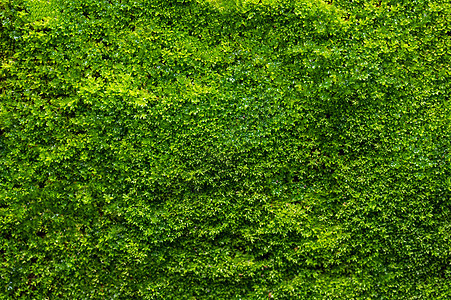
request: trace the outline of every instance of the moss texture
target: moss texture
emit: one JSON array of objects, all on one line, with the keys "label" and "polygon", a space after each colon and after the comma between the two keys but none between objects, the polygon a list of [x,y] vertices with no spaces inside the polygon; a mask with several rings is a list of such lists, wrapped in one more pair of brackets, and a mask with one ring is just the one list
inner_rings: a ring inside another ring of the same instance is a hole
[{"label": "moss texture", "polygon": [[5,0],[1,1],[0,152],[0,299],[449,299],[451,295],[451,157],[450,150],[451,136],[451,9],[449,1],[183,1],[73,0],[27,1]]}]

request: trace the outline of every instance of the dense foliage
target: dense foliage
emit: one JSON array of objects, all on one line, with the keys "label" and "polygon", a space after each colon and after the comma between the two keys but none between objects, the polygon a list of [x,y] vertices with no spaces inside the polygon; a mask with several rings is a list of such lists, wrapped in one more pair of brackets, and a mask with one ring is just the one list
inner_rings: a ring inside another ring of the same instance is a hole
[{"label": "dense foliage", "polygon": [[449,1],[351,0],[246,1],[120,0],[1,0],[0,5],[1,28],[0,125],[0,299],[449,299],[451,295],[451,137],[451,5]]}]

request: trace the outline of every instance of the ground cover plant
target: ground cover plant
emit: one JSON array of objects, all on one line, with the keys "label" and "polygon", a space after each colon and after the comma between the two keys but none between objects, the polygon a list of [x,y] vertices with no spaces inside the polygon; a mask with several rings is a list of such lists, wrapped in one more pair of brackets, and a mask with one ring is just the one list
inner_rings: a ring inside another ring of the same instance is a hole
[{"label": "ground cover plant", "polygon": [[449,299],[451,295],[451,163],[450,145],[451,5],[448,1],[391,1],[301,0],[297,1],[145,0],[1,0],[0,5],[1,30],[0,125],[0,299]]}]

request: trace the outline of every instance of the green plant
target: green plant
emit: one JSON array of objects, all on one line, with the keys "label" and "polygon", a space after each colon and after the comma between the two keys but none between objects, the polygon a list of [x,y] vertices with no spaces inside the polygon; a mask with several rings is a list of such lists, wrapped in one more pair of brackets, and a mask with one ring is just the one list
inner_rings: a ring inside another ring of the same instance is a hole
[{"label": "green plant", "polygon": [[450,148],[450,4],[445,1],[199,1],[55,0],[51,2],[8,0],[1,3],[0,144],[0,294],[6,299],[358,299],[446,299],[450,297],[450,193],[451,189]]}]

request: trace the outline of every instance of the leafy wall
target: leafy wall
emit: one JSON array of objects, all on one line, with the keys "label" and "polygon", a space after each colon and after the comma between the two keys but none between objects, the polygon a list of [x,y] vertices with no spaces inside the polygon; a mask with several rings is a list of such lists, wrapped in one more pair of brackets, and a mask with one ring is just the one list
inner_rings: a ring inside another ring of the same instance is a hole
[{"label": "leafy wall", "polygon": [[0,299],[449,299],[451,274],[451,166],[450,142],[451,9],[449,1],[276,1],[72,0],[1,1],[0,146]]}]

